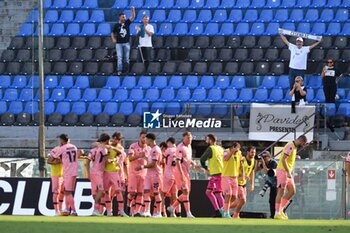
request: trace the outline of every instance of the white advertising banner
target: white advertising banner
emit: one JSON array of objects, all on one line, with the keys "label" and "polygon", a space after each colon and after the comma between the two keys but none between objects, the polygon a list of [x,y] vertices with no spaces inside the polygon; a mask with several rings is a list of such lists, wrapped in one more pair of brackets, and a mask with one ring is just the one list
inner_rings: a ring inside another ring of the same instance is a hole
[{"label": "white advertising banner", "polygon": [[33,168],[37,161],[36,159],[23,159],[7,158],[3,158],[1,159],[0,160],[0,177],[29,177],[29,178],[33,177]]},{"label": "white advertising banner", "polygon": [[[291,113],[291,106],[287,105],[274,105],[253,103],[251,106],[250,117],[249,135],[249,139],[252,140],[275,141],[284,135],[288,132],[290,132],[287,136],[280,140],[284,142],[293,141],[297,137],[303,134],[309,130],[309,131],[306,135],[308,142],[313,140],[313,130],[310,130],[314,125],[315,115],[313,114],[315,111],[315,106],[302,106],[296,107],[296,113]],[[296,129],[295,127],[300,124]]]}]

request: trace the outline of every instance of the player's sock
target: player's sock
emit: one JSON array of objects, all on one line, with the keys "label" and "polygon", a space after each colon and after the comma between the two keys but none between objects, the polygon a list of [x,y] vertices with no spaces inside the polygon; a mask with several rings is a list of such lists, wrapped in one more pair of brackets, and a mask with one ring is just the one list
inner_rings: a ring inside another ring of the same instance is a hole
[{"label": "player's sock", "polygon": [[58,194],[57,193],[53,193],[53,203],[55,211],[58,211],[59,210],[58,205]]},{"label": "player's sock", "polygon": [[150,193],[145,193],[144,196],[144,203],[145,207],[144,212],[146,213],[150,212],[151,199],[150,198]]},{"label": "player's sock", "polygon": [[71,195],[73,194],[69,195],[70,201],[70,207],[71,211],[75,211],[74,212],[76,211],[75,206],[73,195]]},{"label": "player's sock", "polygon": [[191,212],[190,209],[190,205],[189,198],[187,195],[186,198],[183,202],[186,212],[187,213]]},{"label": "player's sock", "polygon": [[118,205],[118,212],[121,213],[121,211],[124,211],[124,202],[122,193],[118,192],[120,193],[117,193],[116,197]]},{"label": "player's sock", "polygon": [[144,203],[143,197],[142,195],[137,195],[135,205],[136,203],[135,212],[136,213],[140,213],[141,211],[143,201]]},{"label": "player's sock", "polygon": [[281,204],[282,203],[277,203],[276,201],[275,207],[275,211],[276,209],[275,215],[279,215],[280,214]]},{"label": "player's sock", "polygon": [[216,198],[213,192],[206,192],[206,194],[209,199],[211,203],[214,208],[215,211],[219,210],[219,206]]},{"label": "player's sock", "polygon": [[281,210],[285,210],[283,209],[288,205],[289,201],[288,199],[282,198],[280,206]]},{"label": "player's sock", "polygon": [[154,196],[155,194],[155,206],[156,208],[158,213],[160,213],[162,210],[162,203],[161,198],[159,193],[155,193]]},{"label": "player's sock", "polygon": [[219,209],[223,207],[224,203],[224,198],[223,200],[222,192],[215,192],[214,194],[216,198],[218,203]]},{"label": "player's sock", "polygon": [[233,217],[235,218],[239,218],[239,212],[235,211]]},{"label": "player's sock", "polygon": [[64,198],[64,193],[62,192],[60,193],[59,193],[58,197],[59,201],[58,206],[59,210],[63,210],[62,209]]},{"label": "player's sock", "polygon": [[226,203],[224,203],[224,210],[226,213],[229,212],[230,208],[230,202]]},{"label": "player's sock", "polygon": [[94,209],[99,211],[100,209],[100,205],[99,204],[95,202],[94,205]]},{"label": "player's sock", "polygon": [[177,216],[180,217],[181,215],[181,205],[179,205],[175,208],[176,210],[175,211]]},{"label": "player's sock", "polygon": [[112,213],[112,204],[111,200],[107,200],[105,201],[106,209],[107,211],[111,213]]}]

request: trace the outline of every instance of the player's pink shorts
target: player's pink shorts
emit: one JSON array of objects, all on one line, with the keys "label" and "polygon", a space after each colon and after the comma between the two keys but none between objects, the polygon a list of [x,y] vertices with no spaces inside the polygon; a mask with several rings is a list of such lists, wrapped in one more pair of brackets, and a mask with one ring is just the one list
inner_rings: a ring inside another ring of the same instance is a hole
[{"label": "player's pink shorts", "polygon": [[211,176],[211,177],[208,183],[207,188],[208,190],[212,190],[214,192],[222,192],[221,183],[221,175],[214,175],[216,176]]},{"label": "player's pink shorts", "polygon": [[57,193],[57,194],[61,192],[62,190],[63,192],[63,178],[58,176],[52,176],[51,179],[52,191],[53,193]]},{"label": "player's pink shorts", "polygon": [[238,184],[237,177],[222,176],[221,181],[222,188],[224,195],[230,196],[234,196],[237,197],[238,193]]},{"label": "player's pink shorts", "polygon": [[175,177],[176,181],[175,182],[177,186],[177,189],[180,190],[185,190],[190,191],[191,189],[191,183],[190,176],[185,175],[185,179],[184,183],[181,179],[181,178],[180,174],[176,173]]},{"label": "player's pink shorts", "polygon": [[118,191],[125,192],[126,190],[126,186],[125,182],[124,175],[121,175],[118,171],[118,177],[117,184],[118,182],[117,189]]},{"label": "player's pink shorts", "polygon": [[244,186],[238,186],[238,199],[240,199],[246,201],[247,191],[246,192],[246,187]]},{"label": "player's pink shorts", "polygon": [[113,191],[114,191],[118,189],[118,173],[116,172],[104,172],[103,179],[103,186],[105,190],[105,191],[109,191],[111,189]]},{"label": "player's pink shorts", "polygon": [[131,174],[128,179],[128,191],[131,192],[143,193],[144,191],[144,187],[145,177],[143,176],[135,175]]},{"label": "player's pink shorts", "polygon": [[287,172],[283,170],[277,168],[276,177],[277,175],[277,188],[281,188],[284,189],[288,186],[290,185],[295,186],[294,182],[294,178],[288,178],[287,176]]},{"label": "player's pink shorts", "polygon": [[104,191],[104,179],[103,181],[104,176],[103,173],[101,174],[90,174],[91,188],[92,195],[96,195],[98,191]]},{"label": "player's pink shorts", "polygon": [[170,178],[165,176],[163,178],[163,190],[162,188],[163,193],[177,193],[177,189],[176,182],[174,178]]},{"label": "player's pink shorts", "polygon": [[144,185],[144,189],[146,190],[150,190],[154,193],[159,193],[160,190],[162,190],[162,186],[161,177],[158,175],[147,175],[145,179]]},{"label": "player's pink shorts", "polygon": [[63,179],[64,190],[69,192],[73,192],[75,190],[76,180],[76,176],[64,176]]}]

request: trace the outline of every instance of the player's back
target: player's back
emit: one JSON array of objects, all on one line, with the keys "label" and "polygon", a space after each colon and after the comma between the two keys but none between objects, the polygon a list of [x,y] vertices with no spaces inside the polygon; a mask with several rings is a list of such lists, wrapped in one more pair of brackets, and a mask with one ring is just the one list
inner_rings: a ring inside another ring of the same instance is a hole
[{"label": "player's back", "polygon": [[92,161],[93,165],[91,170],[90,171],[91,174],[103,174],[103,173],[105,169],[105,165],[108,157],[107,158],[108,152],[105,146],[101,146],[91,149],[88,158]]},{"label": "player's back", "polygon": [[66,145],[61,146],[58,153],[62,154],[61,155],[62,162],[63,166],[63,170],[64,176],[78,176],[78,150],[76,146],[70,143],[64,144]]},{"label": "player's back", "polygon": [[151,175],[160,175],[162,172],[161,165],[161,161],[162,153],[160,147],[157,145],[156,145],[151,149],[150,154],[150,156],[148,158],[148,163],[150,163],[156,161],[156,165],[153,168],[147,169],[147,172]]},{"label": "player's back", "polygon": [[164,175],[167,177],[172,178],[174,175],[176,167],[176,147],[174,146],[175,147],[170,147],[166,149],[165,154],[164,152],[165,166]]},{"label": "player's back", "polygon": [[192,149],[191,144],[190,144],[186,146],[182,143],[180,143],[177,147],[176,151],[176,155],[177,159],[181,161],[182,171],[183,169],[184,175],[190,176],[190,169],[192,161]]},{"label": "player's back", "polygon": [[[63,175],[63,167],[62,163],[58,163],[54,164],[50,164],[51,168],[50,171],[51,177],[57,176],[60,177]],[[60,147],[58,146],[51,150],[51,153],[50,151],[49,156],[53,155],[53,154],[57,153],[57,152]]]}]

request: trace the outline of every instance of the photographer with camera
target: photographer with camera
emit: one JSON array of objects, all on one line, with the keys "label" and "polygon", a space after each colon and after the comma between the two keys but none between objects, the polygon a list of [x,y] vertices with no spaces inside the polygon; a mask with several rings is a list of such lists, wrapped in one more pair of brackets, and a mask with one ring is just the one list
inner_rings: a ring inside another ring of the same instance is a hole
[{"label": "photographer with camera", "polygon": [[262,190],[258,193],[262,198],[270,187],[269,203],[270,207],[271,218],[274,218],[275,210],[275,201],[277,193],[277,184],[276,186],[277,181],[275,169],[276,169],[278,164],[277,163],[274,159],[272,159],[270,154],[268,151],[264,151],[266,152],[263,152],[262,156],[257,158],[258,162],[258,165],[256,170],[257,172],[261,170],[263,170],[266,178],[266,180]]}]

